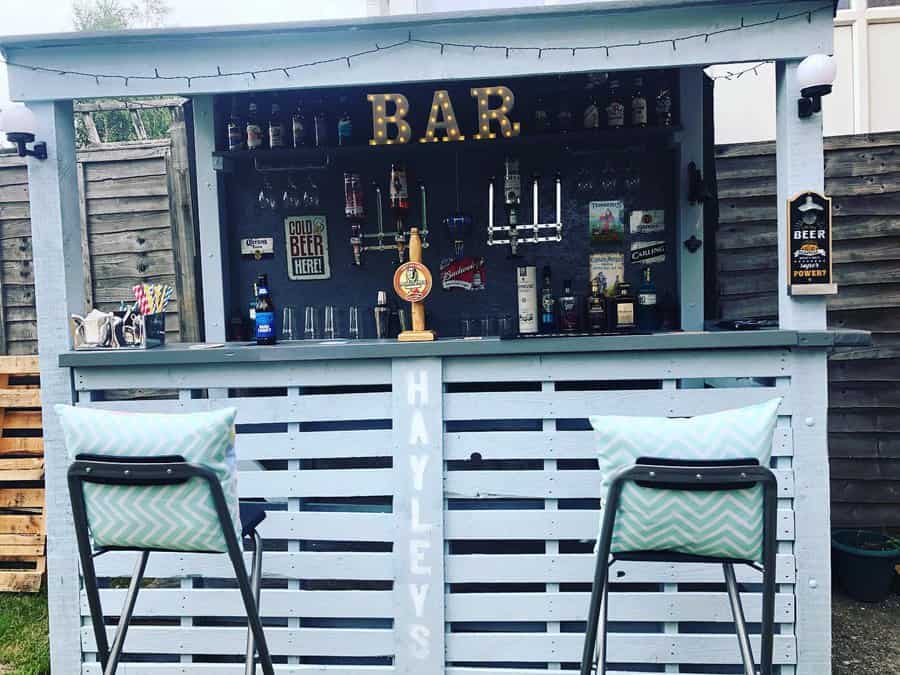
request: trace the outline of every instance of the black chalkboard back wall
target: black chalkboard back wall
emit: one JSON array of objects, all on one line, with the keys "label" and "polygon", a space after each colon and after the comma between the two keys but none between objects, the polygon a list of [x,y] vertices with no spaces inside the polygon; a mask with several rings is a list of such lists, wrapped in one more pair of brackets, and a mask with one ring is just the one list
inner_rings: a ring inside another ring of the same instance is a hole
[{"label": "black chalkboard back wall", "polygon": [[[374,181],[381,185],[385,230],[394,229],[387,199],[391,162],[402,161],[407,168],[411,205],[407,226],[420,225],[419,181],[426,185],[429,235],[423,258],[435,277],[435,288],[426,303],[428,324],[441,337],[460,336],[462,318],[517,316],[515,280],[516,266],[536,265],[539,279],[544,265],[550,265],[557,298],[566,279],[583,301],[589,293],[589,257],[592,252],[621,251],[626,261],[626,278],[637,291],[644,266],[627,262],[633,239],[666,241],[666,260],[652,266],[663,315],[671,325],[677,324],[677,291],[674,192],[677,181],[672,136],[678,121],[666,128],[655,126],[654,99],[662,86],[677,93],[677,74],[658,71],[649,73],[619,73],[627,112],[635,75],[643,75],[650,119],[648,128],[583,129],[583,112],[594,94],[603,109],[609,88],[596,73],[592,91],[589,76],[508,78],[501,81],[392,84],[364,89],[282,91],[277,94],[290,142],[290,115],[302,100],[308,126],[317,109],[325,111],[331,146],[336,143],[338,118],[349,111],[353,125],[353,143],[349,147],[279,151],[266,150],[227,152],[227,126],[233,103],[245,124],[249,98],[219,97],[216,108],[219,149],[223,159],[229,286],[225,290],[232,322],[247,315],[257,274],[267,273],[276,307],[296,306],[302,333],[304,307],[334,305],[338,313],[338,334],[345,333],[348,306],[359,306],[362,337],[374,337],[373,307],[378,289],[387,291],[392,303],[398,304],[390,283],[398,261],[396,251],[365,252],[361,268],[353,264],[349,225],[344,216],[343,172],[359,172],[366,192],[367,233],[376,231]],[[509,246],[487,246],[488,183],[495,176],[495,223],[506,224],[502,201],[503,160],[509,155],[520,159],[523,204],[520,222],[532,222],[530,175],[541,175],[541,223],[555,220],[554,175],[561,175],[563,242],[520,245],[518,258],[511,258]],[[284,219],[302,214],[326,216],[331,279],[292,281],[288,277]],[[591,243],[588,226],[590,201],[623,199],[627,213],[632,210],[663,210],[667,229],[660,235],[629,235],[627,224],[624,242]],[[477,292],[441,288],[439,269],[441,260],[453,256],[453,242],[440,221],[457,210],[471,215],[475,222],[465,244],[465,254],[486,258],[485,289]],[[478,108],[469,90],[474,86],[508,86],[516,96],[510,118],[521,123],[520,137],[473,140]],[[372,112],[367,93],[402,93],[409,99],[410,144],[371,147]],[[434,90],[448,90],[465,142],[419,143],[425,134]],[[276,209],[260,208],[259,194],[266,176],[280,198],[292,176],[302,189],[310,179],[319,190],[319,208],[288,210],[279,198]],[[241,255],[240,240],[251,237],[274,237],[274,254],[260,259]],[[551,129],[539,133],[533,120],[536,107],[547,110]],[[256,95],[261,122],[268,120],[273,95]],[[327,156],[327,168],[260,173],[256,166],[285,169],[323,163]],[[571,111],[572,130],[559,130],[559,112]]]}]

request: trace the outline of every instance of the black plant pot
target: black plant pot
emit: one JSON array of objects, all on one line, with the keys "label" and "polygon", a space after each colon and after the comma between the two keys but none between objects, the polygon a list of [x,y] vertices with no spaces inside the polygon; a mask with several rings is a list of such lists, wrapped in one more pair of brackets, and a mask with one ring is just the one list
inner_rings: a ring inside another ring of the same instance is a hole
[{"label": "black plant pot", "polygon": [[835,575],[840,584],[852,598],[865,602],[880,602],[890,594],[895,574],[895,566],[900,559],[900,549],[885,550],[889,538],[876,532],[860,530],[835,530],[832,534],[832,550]]}]

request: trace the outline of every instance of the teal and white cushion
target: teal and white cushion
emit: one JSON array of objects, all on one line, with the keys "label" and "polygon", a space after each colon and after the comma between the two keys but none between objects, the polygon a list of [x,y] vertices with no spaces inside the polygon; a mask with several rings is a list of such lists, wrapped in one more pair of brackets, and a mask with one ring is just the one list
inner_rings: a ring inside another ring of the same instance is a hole
[{"label": "teal and white cushion", "polygon": [[[240,541],[240,523],[234,448],[235,408],[189,414],[138,414],[111,412],[88,408],[59,405],[55,407],[60,419],[70,460],[82,453],[114,457],[151,457],[180,455],[188,462],[206,467],[215,472],[221,483],[234,528]],[[84,483],[84,494],[89,525],[95,546],[189,551],[226,552],[227,546],[207,482],[199,477],[182,484],[162,486],[124,486]]]},{"label": "teal and white cushion", "polygon": [[[612,540],[612,552],[647,551],[671,551],[704,556],[759,561],[762,557],[763,527],[763,491],[761,486],[729,491],[691,491],[645,488],[627,482],[623,487]],[[601,499],[605,508],[611,477],[618,471],[633,465],[638,458],[701,460],[757,459],[762,467],[769,467],[777,413],[781,400],[777,398],[757,405],[684,419],[614,416],[594,416],[589,419],[597,438],[599,467],[602,474]]]}]

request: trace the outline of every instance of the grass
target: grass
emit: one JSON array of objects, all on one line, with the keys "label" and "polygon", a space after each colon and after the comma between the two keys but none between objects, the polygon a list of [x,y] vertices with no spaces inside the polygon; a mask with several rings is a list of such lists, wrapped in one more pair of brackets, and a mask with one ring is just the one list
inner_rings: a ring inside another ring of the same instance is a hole
[{"label": "grass", "polygon": [[30,594],[0,593],[0,672],[4,675],[49,675],[50,671],[48,624],[48,613],[46,588],[39,593]]}]

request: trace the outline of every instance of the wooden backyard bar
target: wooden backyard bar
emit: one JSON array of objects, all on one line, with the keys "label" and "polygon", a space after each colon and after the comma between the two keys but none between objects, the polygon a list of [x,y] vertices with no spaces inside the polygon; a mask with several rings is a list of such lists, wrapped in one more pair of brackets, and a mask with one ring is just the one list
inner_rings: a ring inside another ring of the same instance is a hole
[{"label": "wooden backyard bar", "polygon": [[[781,675],[830,673],[829,489],[827,451],[827,353],[837,342],[864,338],[825,330],[825,297],[789,290],[791,198],[824,189],[821,115],[798,118],[798,64],[811,54],[831,52],[833,3],[818,1],[615,0],[537,9],[321,23],[1,39],[0,48],[10,67],[10,95],[32,109],[50,157],[29,163],[46,473],[51,648],[54,672],[101,675],[88,609],[81,587],[65,477],[69,462],[53,407],[60,402],[120,411],[188,412],[236,406],[240,496],[270,505],[260,532],[266,541],[261,613],[277,672],[286,675],[516,675],[576,672],[581,653],[600,517],[600,481],[589,415],[688,417],[780,398],[772,463],[779,484],[775,662]],[[68,317],[86,312],[72,100],[174,94],[190,98],[204,344],[86,351],[73,350]],[[712,92],[702,70],[711,63],[777,62],[779,326],[761,330],[722,330],[705,304],[711,275],[702,174],[712,171]],[[617,562],[611,573],[609,661],[613,672],[741,673],[741,659],[719,567],[665,562]],[[119,672],[134,675],[225,675],[243,673],[246,626],[239,594],[224,555],[156,553],[151,558]],[[617,277],[637,288],[652,265],[660,298],[668,298],[653,328],[554,331],[539,338],[522,329],[492,329],[516,309],[516,245],[486,246],[492,237],[517,236],[503,212],[503,173],[512,152],[544,179],[534,190],[544,206],[520,215],[559,228],[562,240],[528,242],[524,224],[518,254],[534,266],[552,265],[587,292],[589,254],[619,251],[634,263]],[[439,333],[433,343],[376,339],[369,310],[378,288],[387,289],[407,241],[360,234],[340,191],[341,173],[382,180],[399,157],[425,188],[409,186],[411,220],[429,231],[423,261],[435,276],[425,321]],[[229,147],[225,128],[249,100],[292,105],[297,92],[341,101],[354,119],[355,145],[251,150]],[[539,135],[530,117],[547,97],[594,91],[601,70],[604,81],[665,82],[675,113],[664,124],[581,130],[562,128]],[[292,340],[265,347],[250,342],[243,323],[252,280],[267,274],[277,305],[362,306],[361,339]],[[321,213],[331,278],[306,259],[291,266],[290,211],[261,208],[279,171],[304,176],[302,214]],[[613,246],[593,241],[592,213],[607,167],[635,177],[623,207],[666,222],[647,240],[631,236]],[[472,214],[465,250],[478,252],[483,293],[452,290],[438,269],[458,241],[441,216]],[[111,631],[136,554],[110,551],[96,559]],[[428,136],[443,94],[453,100],[463,141]],[[751,632],[761,619],[760,574],[747,567],[739,575]],[[242,255],[238,243],[251,238],[272,238],[254,255]],[[384,123],[389,91],[400,118]],[[473,315],[487,327],[476,338],[468,331]],[[408,107],[412,135],[403,139],[403,105]],[[511,109],[490,107],[497,92]]]}]

